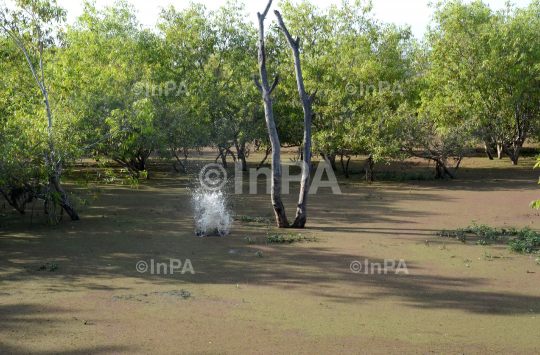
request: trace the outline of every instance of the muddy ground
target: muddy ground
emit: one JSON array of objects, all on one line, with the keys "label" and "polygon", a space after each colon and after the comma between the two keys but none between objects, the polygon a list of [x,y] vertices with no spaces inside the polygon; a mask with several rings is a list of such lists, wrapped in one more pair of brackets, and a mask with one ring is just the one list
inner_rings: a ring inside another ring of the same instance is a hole
[{"label": "muddy ground", "polygon": [[[465,160],[455,181],[364,182],[360,173],[346,179],[338,173],[342,195],[333,195],[328,187],[309,197],[307,229],[293,231],[303,240],[288,244],[261,243],[269,234],[287,233],[263,222],[272,211],[269,196],[263,193],[264,181],[259,180],[259,194],[228,195],[232,210],[239,216],[262,217],[262,222],[234,221],[232,232],[226,237],[195,237],[188,187],[193,185],[188,175],[171,173],[168,166],[162,166],[136,189],[118,184],[104,185],[99,199],[86,206],[77,206],[82,220],[74,222],[65,219],[56,227],[45,227],[42,209],[36,204],[33,214],[19,215],[6,206],[0,213],[0,354],[51,354],[393,354],[540,354],[540,267],[533,256],[508,252],[505,245],[476,246],[476,238],[469,238],[466,243],[434,235],[435,230],[467,227],[472,220],[495,227],[540,228],[539,212],[530,210],[529,203],[540,196],[534,158],[524,158],[513,168],[507,159],[491,161],[479,156]],[[404,260],[409,274],[388,270],[387,274],[353,273],[349,265],[354,261],[383,264],[385,259]],[[135,267],[140,260],[150,264],[189,259],[194,272],[177,270],[172,274],[140,273]],[[299,185],[294,183],[285,199],[288,216],[292,219]],[[379,166],[379,168],[400,172],[403,165]],[[253,167],[262,156],[256,154],[249,158]],[[360,169],[362,161],[354,160],[352,168]],[[197,158],[200,165],[210,155]],[[85,192],[72,184],[71,191]],[[423,172],[423,164],[411,168]],[[250,184],[246,174],[245,189]]]}]

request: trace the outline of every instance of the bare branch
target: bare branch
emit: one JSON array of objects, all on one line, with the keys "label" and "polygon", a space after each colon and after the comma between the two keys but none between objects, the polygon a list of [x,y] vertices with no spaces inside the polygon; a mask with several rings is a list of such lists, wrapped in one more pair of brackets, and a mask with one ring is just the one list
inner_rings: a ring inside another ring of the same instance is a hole
[{"label": "bare branch", "polygon": [[266,16],[271,6],[273,0],[269,0],[269,1],[262,15],[260,13],[257,13],[258,17],[260,18],[262,16],[262,19],[266,18]]},{"label": "bare branch", "polygon": [[279,75],[276,75],[276,76],[272,85],[270,89],[270,95],[273,92],[278,83],[279,79]]},{"label": "bare branch", "polygon": [[263,93],[263,89],[259,81],[259,79],[257,75],[255,74],[253,74],[254,81],[257,88],[261,94]]},{"label": "bare branch", "polygon": [[[281,30],[284,34],[287,40],[292,47],[296,42],[292,39],[292,38],[289,32],[284,23],[280,13],[278,10],[274,10],[274,14],[275,14],[278,20],[278,23]],[[296,49],[298,49],[297,45],[296,47],[295,45]],[[299,38],[296,39],[299,40]]]},{"label": "bare branch", "polygon": [[318,88],[317,88],[314,93],[311,94],[309,98],[309,100],[312,104],[313,103],[318,90]]}]

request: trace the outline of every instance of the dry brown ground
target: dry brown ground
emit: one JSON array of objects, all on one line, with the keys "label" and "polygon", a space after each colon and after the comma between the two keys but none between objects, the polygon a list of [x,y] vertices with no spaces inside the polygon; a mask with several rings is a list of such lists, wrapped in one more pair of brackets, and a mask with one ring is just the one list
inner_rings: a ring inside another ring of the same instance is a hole
[{"label": "dry brown ground", "polygon": [[[155,174],[138,189],[115,185],[105,186],[101,198],[90,206],[80,206],[81,222],[63,221],[58,227],[43,227],[43,216],[19,216],[7,208],[0,222],[0,354],[7,354],[316,354],[540,354],[540,267],[531,256],[509,253],[504,245],[479,246],[433,235],[434,230],[465,227],[473,220],[495,227],[536,227],[540,219],[528,204],[540,195],[532,158],[522,159],[518,167],[510,167],[508,159],[490,162],[480,157],[467,159],[456,181],[377,182],[369,186],[356,174],[349,179],[339,178],[343,195],[332,195],[327,188],[310,197],[308,227],[300,232],[305,236],[316,236],[318,242],[286,244],[247,244],[244,237],[263,238],[279,230],[260,223],[235,221],[232,233],[225,237],[196,238],[189,203],[188,180],[185,175]],[[387,259],[405,259],[410,275],[352,273],[349,268],[352,260],[375,262]],[[196,274],[154,275],[136,272],[137,261],[166,262],[170,259],[190,259]],[[263,215],[271,212],[269,195],[230,195],[236,214]],[[40,262],[59,264],[55,271],[36,271]],[[284,197],[291,219],[296,193]],[[506,257],[484,260],[484,252]],[[231,248],[246,252],[230,254]]]}]

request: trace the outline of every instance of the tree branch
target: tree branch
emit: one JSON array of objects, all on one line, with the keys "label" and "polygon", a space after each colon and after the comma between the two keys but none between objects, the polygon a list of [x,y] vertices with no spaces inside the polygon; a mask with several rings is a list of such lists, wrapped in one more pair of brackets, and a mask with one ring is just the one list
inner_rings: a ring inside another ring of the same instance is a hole
[{"label": "tree branch", "polygon": [[276,75],[276,76],[272,85],[270,89],[270,93],[269,91],[270,95],[274,90],[278,83],[279,79],[279,75]]},{"label": "tree branch", "polygon": [[264,20],[265,19],[268,12],[271,6],[272,2],[272,0],[269,0],[269,1],[262,15],[260,13],[258,13],[256,14],[260,17],[259,18],[262,16],[262,20]]},{"label": "tree branch", "polygon": [[257,75],[255,74],[253,74],[254,81],[257,88],[261,94],[263,93],[263,89],[259,81],[259,79]]}]

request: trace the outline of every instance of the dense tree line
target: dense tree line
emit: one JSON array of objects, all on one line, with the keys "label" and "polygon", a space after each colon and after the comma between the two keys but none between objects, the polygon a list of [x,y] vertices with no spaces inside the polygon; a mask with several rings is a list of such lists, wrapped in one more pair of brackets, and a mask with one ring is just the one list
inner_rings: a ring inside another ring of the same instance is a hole
[{"label": "dense tree line", "polygon": [[[0,7],[0,192],[9,203],[23,214],[27,204],[37,199],[44,201],[50,223],[56,223],[58,205],[74,219],[78,218],[62,185],[75,164],[85,164],[96,173],[81,180],[83,186],[96,177],[110,183],[119,177],[112,168],[114,163],[121,166],[128,182],[136,185],[141,178],[151,177],[150,156],[169,162],[175,171],[184,171],[188,157],[206,147],[215,147],[224,166],[233,159],[247,169],[246,157],[257,148],[269,155],[271,144],[265,122],[265,107],[252,76],[258,72],[258,24],[249,22],[242,6],[234,1],[214,12],[197,3],[180,10],[170,7],[162,9],[156,28],[146,30],[138,21],[134,7],[124,0],[100,9],[87,2],[82,15],[71,26],[65,23],[66,12],[53,1],[18,0],[15,8]],[[524,143],[538,141],[540,129],[540,3],[535,0],[525,9],[509,5],[497,12],[483,2],[448,1],[434,5],[435,15],[424,39],[414,39],[409,28],[380,22],[372,17],[370,1],[356,1],[321,9],[306,1],[297,4],[287,0],[279,2],[284,26],[272,19],[265,23],[266,70],[272,78],[278,76],[279,83],[272,92],[273,113],[280,146],[301,146],[305,143],[302,97],[298,95],[294,58],[283,29],[285,25],[292,38],[301,37],[298,47],[306,92],[313,93],[311,154],[325,157],[336,170],[340,164],[347,177],[350,156],[366,156],[367,179],[373,180],[375,164],[416,156],[434,162],[437,178],[455,178],[461,160],[477,147],[484,148],[488,157],[507,155],[513,164],[517,164]]]}]

